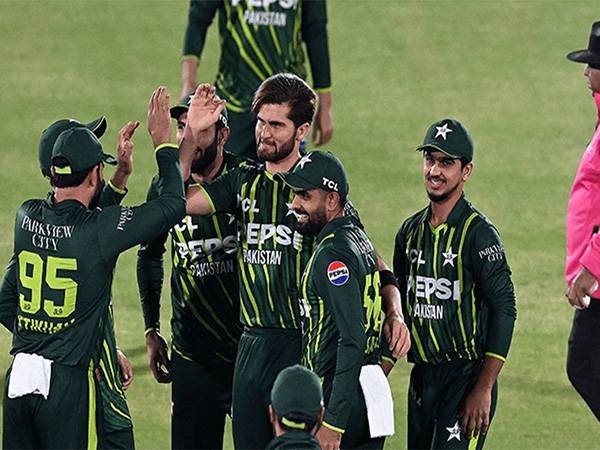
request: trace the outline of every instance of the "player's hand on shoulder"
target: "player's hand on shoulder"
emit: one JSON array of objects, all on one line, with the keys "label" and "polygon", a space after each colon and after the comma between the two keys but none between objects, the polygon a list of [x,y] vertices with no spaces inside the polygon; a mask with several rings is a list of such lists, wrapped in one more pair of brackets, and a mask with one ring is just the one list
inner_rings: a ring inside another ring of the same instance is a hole
[{"label": "player's hand on shoulder", "polygon": [[164,86],[159,86],[153,93],[150,99],[148,107],[148,131],[152,140],[154,148],[155,148],[162,144],[170,142],[171,136],[170,98],[170,97]]},{"label": "player's hand on shoulder", "polygon": [[162,383],[170,383],[172,379],[171,374],[171,362],[168,353],[168,346],[166,340],[155,330],[151,330],[146,336],[146,342],[149,366],[152,373],[157,382]]}]

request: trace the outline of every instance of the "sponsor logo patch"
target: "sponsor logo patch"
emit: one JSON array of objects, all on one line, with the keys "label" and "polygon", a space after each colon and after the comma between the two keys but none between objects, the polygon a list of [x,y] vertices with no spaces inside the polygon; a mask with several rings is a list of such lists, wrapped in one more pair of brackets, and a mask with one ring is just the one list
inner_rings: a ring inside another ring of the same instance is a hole
[{"label": "sponsor logo patch", "polygon": [[345,264],[340,261],[335,261],[330,263],[327,269],[327,275],[330,282],[335,286],[342,286],[348,281],[349,277],[349,269]]}]

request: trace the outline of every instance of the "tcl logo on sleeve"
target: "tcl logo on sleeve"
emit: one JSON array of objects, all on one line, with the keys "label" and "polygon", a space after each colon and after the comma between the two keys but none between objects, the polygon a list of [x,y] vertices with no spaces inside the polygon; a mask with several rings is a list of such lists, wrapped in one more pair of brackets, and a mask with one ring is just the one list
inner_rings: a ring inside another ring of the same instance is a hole
[{"label": "tcl logo on sleeve", "polygon": [[340,261],[335,261],[330,263],[327,269],[327,275],[330,282],[335,286],[342,286],[348,281],[349,277],[349,269],[345,264]]}]

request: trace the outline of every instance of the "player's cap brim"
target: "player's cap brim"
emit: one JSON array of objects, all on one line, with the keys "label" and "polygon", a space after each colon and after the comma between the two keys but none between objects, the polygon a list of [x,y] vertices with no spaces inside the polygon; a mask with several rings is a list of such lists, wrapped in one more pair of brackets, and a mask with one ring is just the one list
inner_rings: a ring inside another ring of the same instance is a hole
[{"label": "player's cap brim", "polygon": [[290,186],[294,190],[308,190],[313,189],[321,187],[308,180],[296,173],[292,172],[278,173],[276,177],[283,181],[286,185]]},{"label": "player's cap brim", "polygon": [[107,164],[112,165],[117,165],[118,162],[117,161],[113,156],[105,153],[103,153],[102,161]]},{"label": "player's cap brim", "polygon": [[583,50],[579,50],[571,52],[567,54],[567,58],[572,61],[582,63],[592,64],[596,65],[600,65],[600,54],[595,53],[585,49]]},{"label": "player's cap brim", "polygon": [[451,158],[455,159],[459,159],[462,157],[460,156],[454,155],[449,152],[446,150],[438,146],[431,144],[425,144],[427,145],[423,145],[416,148],[416,151],[424,151],[427,149],[431,149],[439,151],[443,153]]},{"label": "player's cap brim", "polygon": [[94,120],[84,125],[87,128],[98,138],[102,137],[106,131],[107,127],[107,120],[105,116],[101,116],[101,117]]},{"label": "player's cap brim", "polygon": [[170,108],[170,116],[174,119],[178,119],[183,113],[187,113],[189,109],[189,107],[184,105],[177,105]]}]

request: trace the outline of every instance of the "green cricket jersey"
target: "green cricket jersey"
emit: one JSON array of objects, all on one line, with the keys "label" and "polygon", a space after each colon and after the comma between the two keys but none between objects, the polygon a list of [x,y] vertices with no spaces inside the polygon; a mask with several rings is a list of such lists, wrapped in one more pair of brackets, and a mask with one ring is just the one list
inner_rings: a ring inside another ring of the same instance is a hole
[{"label": "green cricket jersey", "polygon": [[306,44],[315,89],[324,90],[330,87],[330,69],[327,36],[327,17],[325,0],[191,0],[184,46],[184,57],[200,57],[205,42],[206,32],[218,10],[221,53],[218,74],[215,82],[219,95],[227,100],[227,108],[237,112],[244,112],[249,110],[256,90],[262,81],[272,75],[282,72],[291,72],[306,79],[305,58],[302,42]]},{"label": "green cricket jersey", "polygon": [[237,253],[240,293],[240,317],[243,325],[251,327],[300,328],[297,294],[302,272],[312,252],[314,238],[310,236],[303,236],[295,230],[296,218],[290,208],[294,195],[290,187],[278,180],[262,165],[241,167],[230,171],[203,187],[211,203],[213,211],[234,213],[240,224]]},{"label": "green cricket jersey", "polygon": [[101,332],[108,310],[113,269],[119,254],[132,246],[149,240],[184,217],[185,201],[176,146],[164,145],[157,150],[156,156],[161,176],[161,198],[137,207],[112,206],[101,209],[89,210],[78,201],[70,200],[54,203],[51,197],[45,200],[27,200],[16,213],[13,262],[9,265],[9,270],[18,293],[18,306],[11,353],[34,353],[61,364],[86,367],[97,350]]},{"label": "green cricket jersey", "polygon": [[396,237],[394,256],[394,272],[400,282],[405,319],[411,332],[412,346],[407,359],[412,362],[437,364],[458,359],[473,360],[483,359],[484,355],[495,357],[504,361],[508,353],[516,317],[516,305],[514,289],[509,268],[502,243],[495,227],[462,196],[448,217],[447,222],[435,228],[430,225],[430,209],[426,208],[407,219],[402,225]]},{"label": "green cricket jersey", "polygon": [[380,293],[380,282],[376,253],[369,239],[362,229],[356,225],[350,217],[342,217],[329,222],[318,235],[316,248],[308,263],[302,279],[301,296],[305,318],[303,363],[327,382],[333,382],[332,393],[327,401],[324,422],[329,428],[341,432],[345,430],[362,365],[379,363],[379,349],[382,320],[382,299]]},{"label": "green cricket jersey", "polygon": [[[183,357],[199,362],[214,359],[232,363],[235,359],[239,337],[242,331],[239,321],[239,293],[236,254],[237,250],[237,217],[231,213],[220,213],[210,217],[186,216],[182,221],[150,243],[142,245],[138,253],[138,281],[146,329],[160,329],[160,296],[164,271],[162,258],[168,236],[170,236],[172,264],[171,285],[173,349]],[[232,169],[247,164],[245,159],[226,152],[218,176]],[[148,201],[157,197],[157,178],[152,180],[148,195]]]}]

